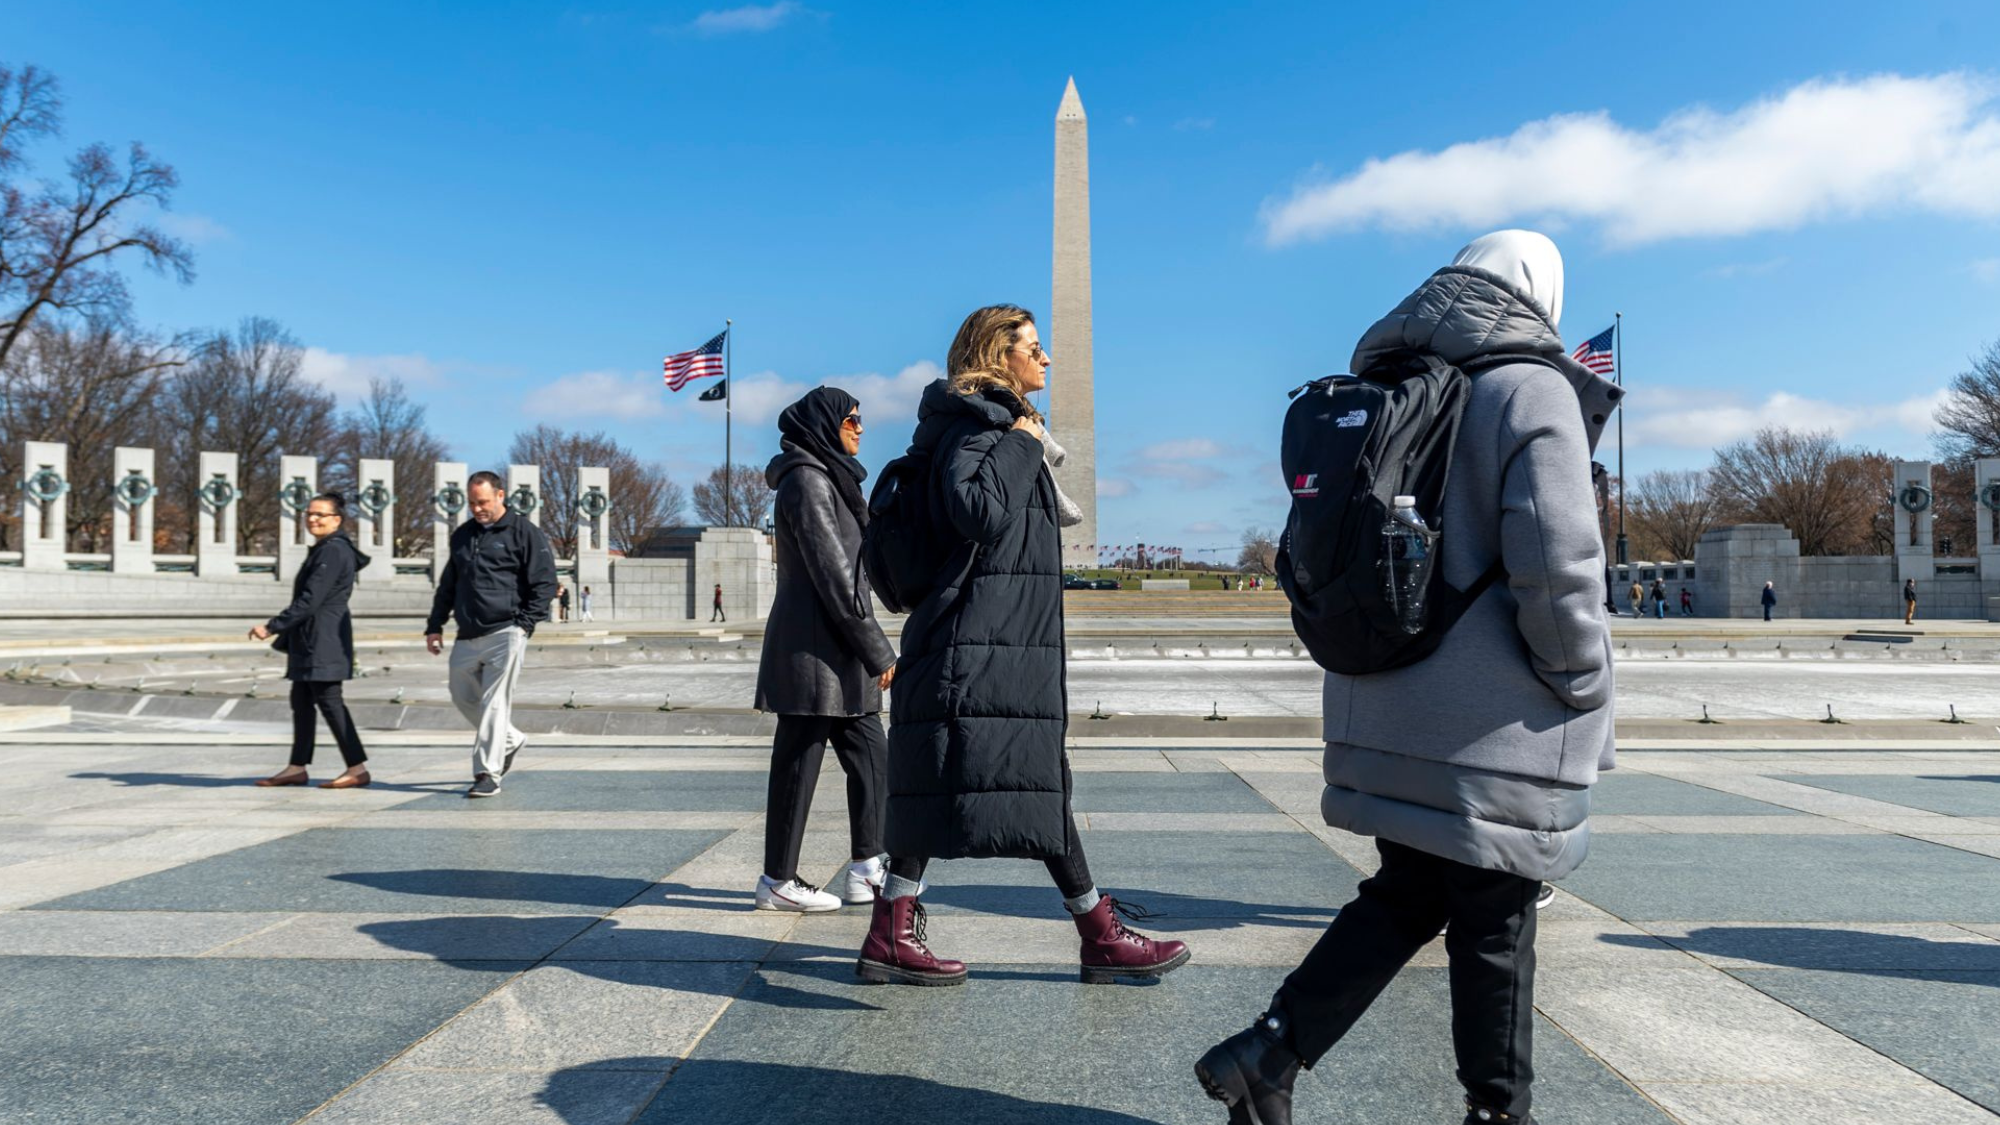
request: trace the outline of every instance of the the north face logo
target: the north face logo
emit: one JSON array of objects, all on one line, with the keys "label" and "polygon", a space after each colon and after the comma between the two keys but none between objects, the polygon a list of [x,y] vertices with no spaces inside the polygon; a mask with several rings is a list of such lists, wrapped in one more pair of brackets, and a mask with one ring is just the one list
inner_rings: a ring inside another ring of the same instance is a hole
[{"label": "the north face logo", "polygon": [[1294,496],[1301,497],[1316,497],[1319,492],[1317,485],[1317,474],[1300,474],[1295,477],[1291,491]]},{"label": "the north face logo", "polygon": [[1358,409],[1349,412],[1338,419],[1336,423],[1337,428],[1351,428],[1365,425],[1368,419],[1367,411]]}]

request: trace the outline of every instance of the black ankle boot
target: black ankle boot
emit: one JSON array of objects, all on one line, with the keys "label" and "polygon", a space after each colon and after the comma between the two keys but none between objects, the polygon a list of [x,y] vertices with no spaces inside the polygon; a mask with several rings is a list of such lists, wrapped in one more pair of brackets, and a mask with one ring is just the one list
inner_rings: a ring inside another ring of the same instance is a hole
[{"label": "black ankle boot", "polygon": [[1209,1096],[1227,1105],[1230,1125],[1292,1125],[1292,1091],[1302,1060],[1287,1043],[1283,1013],[1268,1012],[1252,1026],[1210,1049],[1196,1064],[1196,1076]]}]

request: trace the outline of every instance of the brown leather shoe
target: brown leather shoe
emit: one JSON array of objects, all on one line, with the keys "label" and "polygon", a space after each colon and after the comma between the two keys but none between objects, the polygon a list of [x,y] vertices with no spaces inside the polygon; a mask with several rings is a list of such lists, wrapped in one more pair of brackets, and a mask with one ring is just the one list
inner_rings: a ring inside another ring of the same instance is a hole
[{"label": "brown leather shoe", "polygon": [[1109,895],[1102,895],[1095,907],[1086,913],[1072,916],[1081,940],[1081,981],[1087,984],[1112,983],[1121,979],[1152,979],[1160,977],[1184,964],[1190,956],[1187,946],[1181,941],[1152,939],[1124,926],[1119,914],[1144,917],[1144,910],[1122,907]]},{"label": "brown leather shoe", "polygon": [[925,912],[915,895],[892,899],[879,897],[874,901],[870,932],[865,939],[856,968],[858,978],[873,983],[898,983],[925,986],[951,986],[964,984],[968,968],[961,962],[937,957],[926,945]]},{"label": "brown leather shoe", "polygon": [[371,784],[372,778],[370,774],[364,770],[360,775],[352,775],[342,774],[333,779],[319,784],[317,788],[326,789],[338,789],[361,788],[367,787]]},{"label": "brown leather shoe", "polygon": [[255,787],[281,787],[306,786],[310,784],[309,776],[305,772],[301,772],[295,775],[287,775],[282,772],[254,782]]}]

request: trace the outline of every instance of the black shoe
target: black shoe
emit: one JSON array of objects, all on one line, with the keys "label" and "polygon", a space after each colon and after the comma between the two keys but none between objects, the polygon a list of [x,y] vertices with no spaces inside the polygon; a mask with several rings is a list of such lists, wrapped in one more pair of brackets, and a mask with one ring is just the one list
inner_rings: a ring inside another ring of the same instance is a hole
[{"label": "black shoe", "polygon": [[466,792],[465,797],[470,798],[480,798],[493,797],[499,795],[501,791],[501,787],[497,779],[489,774],[479,774],[474,783]]},{"label": "black shoe", "polygon": [[1251,1027],[1213,1047],[1195,1064],[1196,1075],[1208,1096],[1227,1105],[1230,1125],[1291,1125],[1292,1091],[1301,1063],[1299,1056],[1285,1043],[1282,1014],[1266,1013]]}]

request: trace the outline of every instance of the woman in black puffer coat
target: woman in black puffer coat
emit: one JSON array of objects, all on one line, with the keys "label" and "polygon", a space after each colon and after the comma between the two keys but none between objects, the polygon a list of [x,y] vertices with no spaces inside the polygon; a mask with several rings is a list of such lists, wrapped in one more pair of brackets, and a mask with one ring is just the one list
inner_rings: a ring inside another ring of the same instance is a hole
[{"label": "woman in black puffer coat", "polygon": [[254,783],[262,788],[308,785],[308,767],[313,757],[316,726],[315,712],[323,716],[347,767],[343,773],[319,786],[324,789],[362,788],[371,783],[366,754],[342,696],[342,683],[352,677],[354,650],[349,602],[359,570],[370,561],[341,530],[344,520],[344,500],[339,494],[327,493],[312,498],[305,514],[307,529],[316,539],[294,579],[293,601],[283,612],[248,632],[252,640],[282,638],[277,644],[286,655],[295,733],[289,766],[277,774]]},{"label": "woman in black puffer coat", "polygon": [[1080,932],[1083,980],[1091,983],[1162,975],[1188,960],[1183,943],[1153,941],[1123,927],[1111,899],[1096,891],[1070,811],[1071,777],[1065,747],[1067,712],[1057,491],[1044,462],[1042,419],[1025,396],[1046,386],[1050,356],[1042,349],[1031,313],[1012,305],[978,309],[962,324],[949,354],[947,377],[925,389],[912,450],[929,452],[937,532],[954,547],[939,588],[917,606],[904,625],[891,702],[887,844],[892,860],[856,970],[866,981],[957,985],[966,976],[963,963],[936,958],[922,941],[923,911],[917,897],[929,858],[1018,857],[1044,860]]}]

